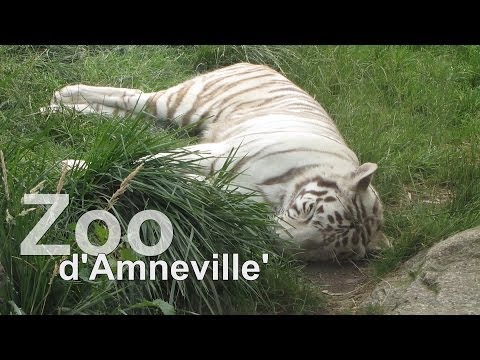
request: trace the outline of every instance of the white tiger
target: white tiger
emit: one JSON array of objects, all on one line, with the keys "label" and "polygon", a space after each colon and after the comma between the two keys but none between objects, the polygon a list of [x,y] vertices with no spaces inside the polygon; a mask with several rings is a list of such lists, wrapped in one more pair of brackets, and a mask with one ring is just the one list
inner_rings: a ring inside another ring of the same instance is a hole
[{"label": "white tiger", "polygon": [[[318,102],[282,75],[267,66],[240,63],[201,75],[163,91],[148,93],[133,89],[76,85],[67,86],[56,92],[49,107],[41,109],[57,111],[64,106],[81,112],[123,116],[144,111],[159,119],[170,120],[182,126],[198,122],[201,132],[201,143],[184,149],[190,152],[180,160],[197,161],[206,177],[222,168],[226,159],[234,148],[235,156],[228,168],[239,174],[234,185],[258,191],[258,200],[268,202],[275,209],[282,227],[279,233],[281,238],[294,240],[301,250],[299,257],[308,261],[323,260],[335,258],[363,258],[368,252],[390,245],[381,231],[383,220],[383,209],[378,195],[370,183],[378,165],[371,163],[360,164],[354,152],[348,147],[331,118]],[[159,154],[141,159],[142,161],[165,155]]]}]

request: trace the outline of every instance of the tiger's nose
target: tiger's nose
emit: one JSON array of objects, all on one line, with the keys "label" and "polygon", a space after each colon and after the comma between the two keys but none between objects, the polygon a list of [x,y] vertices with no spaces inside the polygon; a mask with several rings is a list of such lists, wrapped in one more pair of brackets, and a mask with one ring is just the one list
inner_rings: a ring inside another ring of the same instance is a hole
[{"label": "tiger's nose", "polygon": [[392,245],[389,239],[382,231],[378,231],[375,236],[376,238],[376,240],[375,241],[379,243],[379,245],[385,248],[390,247],[392,247]]},{"label": "tiger's nose", "polygon": [[392,246],[392,244],[388,237],[381,231],[379,231],[375,233],[367,247],[367,251],[370,252],[377,252],[384,249],[393,247]]}]

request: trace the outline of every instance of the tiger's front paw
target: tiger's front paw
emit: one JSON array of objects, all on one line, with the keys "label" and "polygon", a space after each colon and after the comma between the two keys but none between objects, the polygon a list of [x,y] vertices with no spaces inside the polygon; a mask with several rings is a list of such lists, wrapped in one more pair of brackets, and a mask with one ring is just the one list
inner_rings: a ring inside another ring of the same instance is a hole
[{"label": "tiger's front paw", "polygon": [[84,87],[84,85],[79,84],[77,85],[69,85],[62,88],[54,93],[49,106],[39,108],[40,113],[45,114],[64,111],[66,109],[79,112],[85,112],[89,113],[92,112],[90,106],[86,100],[82,95],[82,90]]},{"label": "tiger's front paw", "polygon": [[373,236],[372,240],[368,244],[366,249],[369,254],[377,254],[382,251],[389,248],[393,247],[392,241],[382,232],[380,231]]},{"label": "tiger's front paw", "polygon": [[68,159],[60,162],[62,168],[64,168],[67,170],[77,169],[82,170],[87,170],[88,168],[88,166],[84,160],[78,160]]},{"label": "tiger's front paw", "polygon": [[61,105],[59,104],[71,105],[84,103],[88,103],[87,102],[84,95],[81,95],[85,92],[84,90],[85,86],[81,84],[74,85],[67,85],[56,91],[54,93],[50,103],[52,105]]},{"label": "tiger's front paw", "polygon": [[39,109],[40,113],[46,115],[50,113],[59,112],[62,110],[61,106],[53,104],[45,107],[42,107]]},{"label": "tiger's front paw", "polygon": [[190,179],[201,182],[208,182],[206,176],[195,174],[186,174],[183,176],[187,179]]}]

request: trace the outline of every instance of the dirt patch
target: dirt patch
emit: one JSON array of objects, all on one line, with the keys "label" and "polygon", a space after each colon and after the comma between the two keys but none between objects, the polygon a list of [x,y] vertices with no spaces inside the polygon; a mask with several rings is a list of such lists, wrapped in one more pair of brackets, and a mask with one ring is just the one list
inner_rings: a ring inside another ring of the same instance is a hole
[{"label": "dirt patch", "polygon": [[442,187],[436,186],[429,186],[417,184],[416,186],[408,186],[404,187],[405,196],[403,200],[404,203],[415,203],[415,202],[438,205],[447,203],[453,199],[454,193],[450,189]]},{"label": "dirt patch", "polygon": [[315,283],[320,289],[322,293],[326,294],[328,302],[327,311],[321,314],[356,314],[362,311],[358,306],[364,298],[373,288],[376,285],[372,279],[372,269],[369,261],[354,262],[352,261],[339,263],[335,262],[313,263],[306,266],[304,270],[306,278]]}]

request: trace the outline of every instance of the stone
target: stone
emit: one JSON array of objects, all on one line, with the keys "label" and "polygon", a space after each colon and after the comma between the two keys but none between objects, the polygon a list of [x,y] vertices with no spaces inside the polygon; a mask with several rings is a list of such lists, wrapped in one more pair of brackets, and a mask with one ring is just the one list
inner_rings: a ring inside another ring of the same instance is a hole
[{"label": "stone", "polygon": [[362,303],[360,307],[374,309],[378,312],[389,314],[429,314],[433,315],[448,314],[480,314],[480,226],[456,234],[436,244],[430,248],[422,251],[406,262],[396,271],[386,277],[378,284],[370,295]]}]

